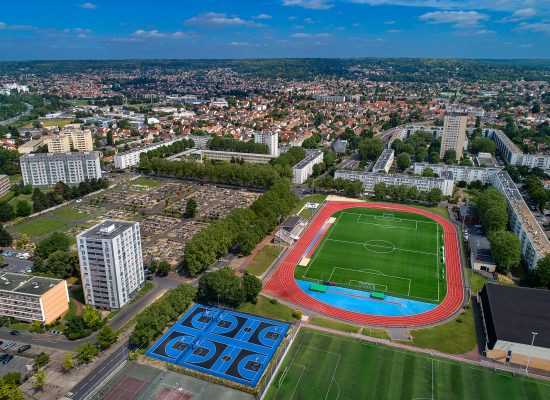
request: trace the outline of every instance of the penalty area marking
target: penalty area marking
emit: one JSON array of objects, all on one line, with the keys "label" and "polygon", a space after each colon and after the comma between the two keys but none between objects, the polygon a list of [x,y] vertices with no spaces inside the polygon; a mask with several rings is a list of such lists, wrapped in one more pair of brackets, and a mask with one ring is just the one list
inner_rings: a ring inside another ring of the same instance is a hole
[{"label": "penalty area marking", "polygon": [[[384,273],[376,270],[368,269],[356,270],[347,268],[339,267],[334,267],[330,275],[329,282],[336,269],[340,270],[349,271],[356,273],[356,272],[366,274],[376,275],[393,279],[398,279],[403,281],[408,282],[408,287],[407,296],[410,296],[411,287],[412,279],[408,278],[390,275]],[[371,281],[357,281],[358,282],[366,282],[377,285],[386,287],[386,291],[388,291],[388,286],[383,284],[377,284]],[[351,281],[355,281],[357,280],[349,280]],[[358,286],[354,286],[355,288]]]}]

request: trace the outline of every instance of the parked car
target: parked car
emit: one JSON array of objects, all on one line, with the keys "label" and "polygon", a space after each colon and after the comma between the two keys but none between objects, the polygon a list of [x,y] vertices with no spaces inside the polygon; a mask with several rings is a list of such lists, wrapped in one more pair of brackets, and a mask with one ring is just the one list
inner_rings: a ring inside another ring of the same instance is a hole
[{"label": "parked car", "polygon": [[147,275],[146,278],[146,280],[153,280],[153,276],[151,275]]},{"label": "parked car", "polygon": [[11,341],[7,341],[0,349],[5,351],[6,350],[14,346],[15,344],[15,343]]},{"label": "parked car", "polygon": [[16,253],[12,251],[5,251],[1,254],[4,256],[11,257],[15,255]]},{"label": "parked car", "polygon": [[82,199],[76,199],[76,203],[81,203],[82,201]]},{"label": "parked car", "polygon": [[5,353],[1,355],[0,356],[0,362],[2,362],[10,355],[6,353]]},{"label": "parked car", "polygon": [[22,353],[30,349],[31,347],[31,345],[24,345],[20,347],[19,347],[17,351],[18,353]]},{"label": "parked car", "polygon": [[0,264],[0,268],[4,268],[10,265],[6,263],[5,263],[1,265]]},{"label": "parked car", "polygon": [[20,335],[20,332],[17,330],[12,330],[10,333],[11,335],[18,336]]},{"label": "parked car", "polygon": [[6,358],[1,362],[4,364],[8,364],[14,357],[13,355],[9,354],[8,354]]}]

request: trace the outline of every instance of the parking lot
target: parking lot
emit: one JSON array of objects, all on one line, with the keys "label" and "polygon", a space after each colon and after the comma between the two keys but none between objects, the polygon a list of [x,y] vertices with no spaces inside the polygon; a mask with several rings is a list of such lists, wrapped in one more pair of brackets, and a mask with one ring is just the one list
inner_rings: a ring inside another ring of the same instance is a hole
[{"label": "parking lot", "polygon": [[4,261],[3,262],[2,272],[21,273],[25,273],[29,271],[27,270],[32,268],[33,262],[28,260],[18,258],[15,256],[6,256],[4,252],[2,255]]},{"label": "parking lot", "polygon": [[[33,366],[33,359],[31,358],[23,357],[18,355],[14,355],[14,358],[6,364],[0,363],[0,376],[4,376],[6,374],[10,372],[20,372],[23,380],[24,376],[31,373],[31,371],[27,369],[27,365]],[[1,352],[0,355],[5,354],[5,352]],[[17,349],[17,347],[13,347],[13,348]]]}]

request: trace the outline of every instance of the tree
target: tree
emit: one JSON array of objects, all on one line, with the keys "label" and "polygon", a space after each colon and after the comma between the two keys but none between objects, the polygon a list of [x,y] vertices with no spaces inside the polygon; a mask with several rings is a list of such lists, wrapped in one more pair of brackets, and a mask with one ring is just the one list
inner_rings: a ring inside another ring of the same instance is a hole
[{"label": "tree", "polygon": [[422,175],[424,177],[435,177],[435,173],[434,173],[433,169],[428,167],[423,170]]},{"label": "tree", "polygon": [[113,146],[114,143],[113,138],[113,133],[111,129],[110,128],[107,132],[106,137],[106,141],[107,145],[112,146]]},{"label": "tree", "polygon": [[483,152],[488,153],[495,154],[496,152],[496,146],[493,140],[486,138],[481,137],[477,137],[472,141],[471,148],[472,152],[475,153]]},{"label": "tree", "polygon": [[218,303],[237,308],[244,302],[245,298],[241,279],[235,275],[234,271],[227,266],[216,271],[203,274],[199,280],[197,295],[197,300],[208,303]]},{"label": "tree", "polygon": [[[74,252],[69,252],[58,250],[49,256],[45,261],[36,263],[34,269],[35,272],[62,279],[65,279],[74,276],[79,276],[79,266],[78,255]],[[39,255],[35,257],[42,261]]]},{"label": "tree", "polygon": [[1,225],[0,226],[0,247],[6,247],[10,246],[13,240],[13,239],[10,233]]},{"label": "tree", "polygon": [[242,278],[242,283],[246,301],[250,301],[254,298],[257,297],[260,292],[262,288],[262,284],[261,280],[254,275],[246,273]]},{"label": "tree", "polygon": [[19,200],[16,204],[15,212],[18,217],[25,217],[31,214],[32,213],[32,209],[31,205],[27,202],[23,200]]},{"label": "tree", "polygon": [[456,155],[456,151],[453,149],[448,149],[450,150],[446,150],[443,157],[443,161],[447,164],[454,164],[457,158]]},{"label": "tree", "polygon": [[96,346],[96,345],[91,342],[87,342],[85,343],[84,343],[80,346],[76,348],[77,353],[76,355],[76,359],[82,364],[89,363],[92,359],[96,357],[99,351],[98,350]]},{"label": "tree", "polygon": [[169,263],[166,261],[160,261],[162,262],[158,263],[156,270],[157,275],[159,276],[163,276],[163,277],[168,275],[170,271],[171,267],[170,263]]},{"label": "tree", "polygon": [[372,161],[378,158],[384,149],[384,143],[381,139],[377,138],[369,138],[361,141],[359,145],[358,152],[360,156],[363,160],[370,160]]},{"label": "tree", "polygon": [[506,274],[512,269],[518,267],[521,257],[521,244],[517,236],[510,232],[502,230],[500,231],[493,231],[489,233],[488,237],[490,244],[491,252],[497,266],[497,270],[502,273]]},{"label": "tree", "polygon": [[33,386],[36,390],[43,391],[43,387],[44,389],[46,375],[45,370],[41,369],[38,369],[33,375],[35,379]]},{"label": "tree", "polygon": [[66,235],[59,232],[55,232],[38,243],[35,250],[34,255],[39,257],[44,260],[48,258],[51,254],[59,250],[66,252],[68,251],[71,243],[70,238]]},{"label": "tree", "polygon": [[402,170],[403,171],[408,168],[411,164],[411,158],[409,153],[403,152],[405,153],[401,153],[397,158],[397,161],[396,161],[398,169]]},{"label": "tree", "polygon": [[434,188],[427,192],[426,197],[427,201],[428,201],[433,204],[437,204],[441,202],[443,199],[443,195],[442,191],[438,188]]},{"label": "tree", "polygon": [[534,103],[532,107],[531,111],[533,114],[537,114],[541,112],[541,107],[539,103]]},{"label": "tree", "polygon": [[107,325],[98,332],[97,338],[99,346],[103,349],[107,349],[108,348],[114,343],[115,343],[118,338],[118,333],[112,329],[109,325]]},{"label": "tree", "polygon": [[6,222],[11,220],[14,219],[15,215],[13,208],[10,204],[4,201],[0,202],[0,222]]},{"label": "tree", "polygon": [[102,324],[102,316],[101,311],[96,309],[93,306],[87,305],[82,309],[82,318],[86,326],[90,329],[94,330]]},{"label": "tree", "polygon": [[49,363],[49,356],[47,353],[41,352],[34,358],[34,363],[35,367],[39,368],[44,367]]},{"label": "tree", "polygon": [[537,261],[537,267],[530,271],[529,272],[526,282],[531,287],[541,288],[550,290],[550,253]]},{"label": "tree", "polygon": [[546,190],[542,188],[537,188],[531,192],[530,191],[530,195],[532,199],[537,205],[539,209],[539,210],[543,210],[548,202],[549,200],[549,192]]},{"label": "tree", "polygon": [[383,199],[388,195],[386,183],[382,182],[378,183],[377,182],[374,186],[374,193],[376,198],[379,199]]},{"label": "tree", "polygon": [[495,188],[492,187],[485,190],[477,196],[477,206],[481,224],[487,232],[494,230],[500,231],[501,230],[505,230],[508,222],[507,204],[502,194]]},{"label": "tree", "polygon": [[185,218],[193,218],[196,214],[198,205],[194,198],[191,198],[187,201],[185,210],[184,215]]},{"label": "tree", "polygon": [[61,364],[63,372],[67,373],[68,372],[76,366],[76,360],[74,354],[71,352],[67,352],[61,361]]}]

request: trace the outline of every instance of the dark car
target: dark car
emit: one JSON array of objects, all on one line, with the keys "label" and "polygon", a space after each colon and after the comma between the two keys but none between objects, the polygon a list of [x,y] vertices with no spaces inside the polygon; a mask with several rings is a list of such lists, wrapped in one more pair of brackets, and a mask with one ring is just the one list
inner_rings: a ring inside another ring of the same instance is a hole
[{"label": "dark car", "polygon": [[153,280],[153,276],[151,275],[147,275],[146,278],[146,280]]},{"label": "dark car", "polygon": [[20,353],[22,353],[30,349],[31,347],[31,345],[24,345],[19,348],[18,348],[17,352]]},{"label": "dark car", "polygon": [[2,264],[1,263],[0,268],[4,269],[2,268],[4,268],[10,265],[6,263]]},{"label": "dark car", "polygon": [[8,354],[6,358],[2,361],[2,364],[6,364],[10,362],[14,357],[13,355],[9,354]]},{"label": "dark car", "polygon": [[18,336],[20,335],[20,332],[17,330],[12,330],[11,333],[11,335]]},{"label": "dark car", "polygon": [[2,362],[10,355],[6,353],[5,353],[1,355],[0,356],[0,362]]}]

